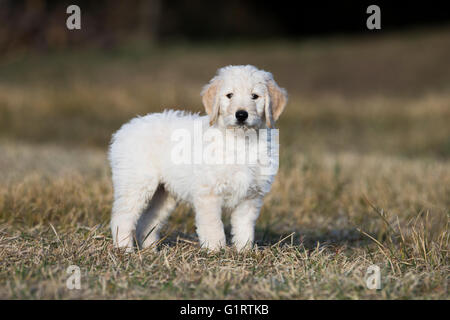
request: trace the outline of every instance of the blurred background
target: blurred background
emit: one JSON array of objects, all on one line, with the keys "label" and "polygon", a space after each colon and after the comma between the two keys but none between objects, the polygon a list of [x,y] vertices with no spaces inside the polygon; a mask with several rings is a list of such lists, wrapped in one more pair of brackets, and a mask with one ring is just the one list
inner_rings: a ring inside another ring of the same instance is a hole
[{"label": "blurred background", "polygon": [[[368,16],[366,8],[373,3],[369,1],[323,1],[316,3],[298,5],[289,1],[263,2],[254,0],[246,1],[232,0],[225,2],[175,0],[167,1],[155,0],[105,1],[75,1],[29,0],[22,1],[2,0],[0,4],[0,17],[4,23],[0,35],[0,47],[3,52],[20,49],[48,49],[87,46],[106,47],[116,46],[135,38],[148,43],[159,44],[178,41],[264,40],[284,38],[297,39],[303,37],[342,33],[367,33],[365,23]],[[439,25],[449,22],[449,14],[445,7],[436,3],[428,5],[402,1],[395,3],[377,1],[383,12],[383,30],[388,31],[426,25]],[[83,28],[76,32],[67,32],[64,23],[67,17],[66,8],[71,4],[77,4],[83,11]]]},{"label": "blurred background", "polygon": [[272,72],[279,84],[288,90],[291,99],[286,113],[281,119],[280,127],[293,129],[288,136],[282,134],[282,141],[298,149],[353,150],[368,152],[385,152],[410,156],[427,155],[446,157],[450,156],[448,91],[450,83],[450,21],[448,11],[436,4],[380,3],[382,30],[372,30],[366,28],[368,2],[334,2],[294,6],[291,2],[231,1],[215,3],[207,1],[76,1],[81,9],[81,30],[67,30],[66,25],[68,1],[32,0],[20,1],[0,0],[0,18],[3,22],[0,31],[0,138],[31,142],[47,142],[106,148],[111,135],[123,122],[136,115],[168,108],[177,108],[202,111],[199,95],[201,88],[214,74],[217,68],[230,64],[252,64]]}]

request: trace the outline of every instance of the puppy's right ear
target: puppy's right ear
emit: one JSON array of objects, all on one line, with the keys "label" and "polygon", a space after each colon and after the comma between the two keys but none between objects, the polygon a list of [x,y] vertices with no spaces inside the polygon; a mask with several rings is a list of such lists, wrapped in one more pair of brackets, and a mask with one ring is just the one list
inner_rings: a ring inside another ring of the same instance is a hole
[{"label": "puppy's right ear", "polygon": [[213,125],[216,121],[218,116],[219,110],[219,102],[218,91],[221,81],[214,77],[210,82],[210,83],[205,86],[201,92],[202,100],[205,110],[209,116],[210,120],[210,125]]}]

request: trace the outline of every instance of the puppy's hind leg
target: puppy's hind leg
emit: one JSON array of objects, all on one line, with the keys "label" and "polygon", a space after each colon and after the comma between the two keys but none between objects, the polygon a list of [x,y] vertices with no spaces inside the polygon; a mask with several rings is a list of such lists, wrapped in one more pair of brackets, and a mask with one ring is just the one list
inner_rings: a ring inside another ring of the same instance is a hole
[{"label": "puppy's hind leg", "polygon": [[146,248],[155,244],[159,239],[159,232],[167,220],[167,219],[176,206],[177,202],[164,188],[161,184],[154,195],[149,204],[147,209],[137,222],[137,238],[141,248]]},{"label": "puppy's hind leg", "polygon": [[115,185],[115,194],[112,212],[111,223],[111,228],[114,246],[120,248],[125,248],[127,252],[133,252],[136,225],[138,220],[148,205],[149,201],[153,196],[158,186],[158,181],[143,181],[139,182],[133,181],[133,183],[125,184]]}]

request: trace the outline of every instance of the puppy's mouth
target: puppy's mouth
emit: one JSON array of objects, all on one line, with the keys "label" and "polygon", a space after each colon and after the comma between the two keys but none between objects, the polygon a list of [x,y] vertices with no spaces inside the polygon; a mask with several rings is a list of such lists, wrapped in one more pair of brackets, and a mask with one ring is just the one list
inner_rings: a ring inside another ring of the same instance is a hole
[{"label": "puppy's mouth", "polygon": [[247,121],[240,122],[242,121],[236,121],[229,127],[242,129],[244,130],[251,129],[260,129],[262,124],[261,121],[252,121],[250,122],[246,120]]},{"label": "puppy's mouth", "polygon": [[246,121],[236,121],[235,124],[235,126],[240,127],[248,127],[248,122]]},{"label": "puppy's mouth", "polygon": [[245,131],[249,129],[260,129],[261,127],[262,122],[254,119],[247,119],[244,121],[240,121],[236,119],[226,119],[229,121],[224,121],[224,127],[227,129],[240,129]]},{"label": "puppy's mouth", "polygon": [[247,121],[241,122],[237,121],[232,125],[230,126],[233,128],[237,128],[245,130],[250,129],[256,128],[254,127],[256,126],[249,123]]}]

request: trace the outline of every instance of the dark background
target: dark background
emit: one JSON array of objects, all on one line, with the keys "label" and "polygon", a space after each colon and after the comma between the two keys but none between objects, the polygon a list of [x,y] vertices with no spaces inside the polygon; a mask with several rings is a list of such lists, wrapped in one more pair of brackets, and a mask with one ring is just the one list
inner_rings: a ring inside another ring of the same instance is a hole
[{"label": "dark background", "polygon": [[[279,1],[243,1],[233,0],[225,1],[173,0],[169,1],[151,0],[147,1],[141,0],[54,1],[50,0],[0,0],[0,19],[2,26],[0,30],[0,53],[10,52],[19,49],[29,48],[41,50],[78,46],[94,46],[110,48],[133,38],[143,39],[155,44],[178,41],[267,40],[285,38],[296,39],[304,37],[346,33],[362,33],[373,32],[366,29],[367,7],[371,4],[378,4],[381,9],[382,28],[384,32],[408,28],[445,24],[450,22],[450,14],[444,2],[376,1],[311,1],[307,2],[278,0]],[[68,16],[66,9],[69,4],[77,4],[81,9],[82,30],[67,32],[65,22]]]}]

